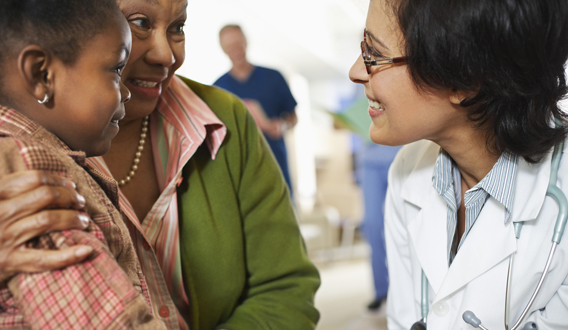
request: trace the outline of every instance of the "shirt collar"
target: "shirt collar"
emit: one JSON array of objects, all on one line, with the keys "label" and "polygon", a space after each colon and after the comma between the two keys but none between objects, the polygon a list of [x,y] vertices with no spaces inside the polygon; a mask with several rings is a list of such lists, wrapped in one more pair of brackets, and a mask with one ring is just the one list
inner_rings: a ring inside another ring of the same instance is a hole
[{"label": "shirt collar", "polygon": [[[511,218],[513,200],[514,196],[514,187],[516,180],[518,160],[518,156],[511,153],[505,150],[501,155],[489,173],[476,185],[469,190],[483,189],[488,194],[504,206],[506,210],[505,225],[509,222]],[[432,178],[433,185],[439,195],[443,197],[449,205],[457,205],[454,190],[454,179],[453,172],[458,170],[456,165],[447,152],[441,150],[436,161],[435,167]]]},{"label": "shirt collar", "polygon": [[512,207],[515,188],[514,187],[516,180],[518,160],[518,156],[506,151],[501,155],[492,169],[476,186],[484,190],[505,207],[506,211],[505,225],[509,222],[511,218]]},{"label": "shirt collar", "polygon": [[179,77],[174,76],[167,89],[162,95],[158,104],[157,109],[162,116],[175,127],[184,136],[191,139],[192,131],[197,133],[206,143],[210,151],[212,159],[215,159],[217,153],[226,135],[226,127],[224,124],[201,98],[194,93]]},{"label": "shirt collar", "polygon": [[457,193],[458,190],[454,188],[454,173],[457,169],[453,160],[447,152],[440,148],[440,151],[437,157],[432,177],[432,181],[434,188],[437,192],[454,211],[457,211],[458,206]]},{"label": "shirt collar", "polygon": [[58,137],[24,115],[16,110],[0,105],[0,135],[10,136],[18,138],[29,138],[62,151],[73,159],[77,163],[81,166],[85,166],[86,155],[83,151],[73,151],[62,141]]}]

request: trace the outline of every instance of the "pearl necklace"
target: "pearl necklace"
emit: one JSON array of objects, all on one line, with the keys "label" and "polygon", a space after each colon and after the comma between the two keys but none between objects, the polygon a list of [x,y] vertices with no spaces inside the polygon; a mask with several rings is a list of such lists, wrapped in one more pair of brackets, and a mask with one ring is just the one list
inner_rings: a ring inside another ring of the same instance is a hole
[{"label": "pearl necklace", "polygon": [[135,174],[138,168],[138,164],[139,164],[143,149],[144,149],[145,140],[147,135],[149,120],[149,116],[145,116],[143,121],[141,131],[139,143],[131,169],[128,175],[122,180],[118,181],[118,186],[122,186],[131,181]]}]

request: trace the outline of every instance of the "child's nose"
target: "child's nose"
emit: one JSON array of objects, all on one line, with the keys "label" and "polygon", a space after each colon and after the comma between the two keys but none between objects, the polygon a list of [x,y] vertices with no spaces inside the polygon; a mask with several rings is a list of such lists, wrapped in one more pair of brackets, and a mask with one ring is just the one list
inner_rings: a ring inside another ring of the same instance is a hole
[{"label": "child's nose", "polygon": [[129,101],[131,97],[131,93],[127,87],[121,82],[120,84],[121,100],[122,103],[125,103]]}]

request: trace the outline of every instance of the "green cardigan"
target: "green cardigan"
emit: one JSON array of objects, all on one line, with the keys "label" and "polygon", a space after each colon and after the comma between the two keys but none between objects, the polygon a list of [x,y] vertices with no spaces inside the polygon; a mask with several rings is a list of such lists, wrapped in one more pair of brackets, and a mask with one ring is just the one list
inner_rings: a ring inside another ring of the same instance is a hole
[{"label": "green cardigan", "polygon": [[314,295],[320,283],[319,274],[307,257],[287,188],[277,164],[262,135],[242,102],[235,96],[219,89],[182,78],[191,89],[210,107],[227,128],[227,134],[214,161],[206,145],[201,146],[183,170],[183,182],[178,189],[180,225],[180,240],[184,283],[191,302],[191,330],[227,329],[234,330],[249,330],[274,329],[291,330],[314,329],[320,315],[314,306]]}]

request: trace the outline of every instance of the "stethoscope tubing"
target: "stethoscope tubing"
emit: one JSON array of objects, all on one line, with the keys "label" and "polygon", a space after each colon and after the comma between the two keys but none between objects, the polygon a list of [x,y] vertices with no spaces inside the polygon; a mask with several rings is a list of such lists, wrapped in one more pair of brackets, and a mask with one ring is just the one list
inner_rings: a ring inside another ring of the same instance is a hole
[{"label": "stethoscope tubing", "polygon": [[568,201],[564,193],[556,186],[549,185],[547,192],[547,196],[548,195],[556,199],[559,207],[559,212],[555,226],[552,241],[557,244],[559,244],[561,240],[567,223],[568,217]]},{"label": "stethoscope tubing", "polygon": [[[546,264],[540,279],[531,298],[522,313],[518,320],[510,330],[516,330],[520,325],[528,313],[536,297],[540,290],[549,270],[553,256],[554,256],[557,245],[557,243],[553,242]],[[506,312],[505,321],[506,319],[505,328],[507,330],[509,330],[507,322],[508,321],[509,299],[510,278],[510,274],[513,272],[511,268],[508,273],[507,294]],[[510,266],[513,264],[510,262]]]},{"label": "stethoscope tubing", "polygon": [[[560,161],[563,150],[564,141],[562,141],[555,146],[552,157],[549,185],[547,189],[547,196],[554,198],[557,202],[559,210],[552,238],[552,245],[545,267],[537,285],[528,303],[517,321],[510,330],[516,330],[520,325],[528,313],[538,294],[547,275],[557,246],[561,241],[568,217],[568,201],[565,195],[557,185],[557,178]],[[508,323],[510,300],[509,302],[510,294],[509,292],[512,273],[512,267],[514,256],[513,254],[510,260],[507,281],[507,285],[505,313],[505,329],[509,330]],[[520,235],[520,228],[518,229],[517,239]]]},{"label": "stethoscope tubing", "polygon": [[424,270],[422,270],[421,289],[421,308],[422,320],[425,324],[427,321],[427,317],[429,312],[428,297],[428,280],[425,274]]},{"label": "stethoscope tubing", "polygon": [[505,330],[509,330],[509,322],[510,292],[511,282],[512,272],[512,268],[514,260],[514,254],[510,256],[507,278],[506,292],[505,307],[505,315],[504,320],[505,326]]}]

